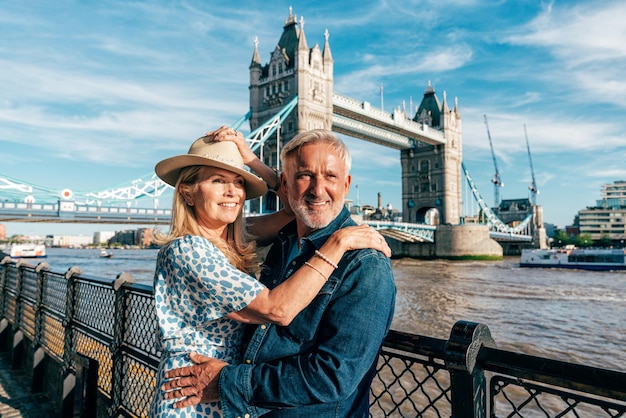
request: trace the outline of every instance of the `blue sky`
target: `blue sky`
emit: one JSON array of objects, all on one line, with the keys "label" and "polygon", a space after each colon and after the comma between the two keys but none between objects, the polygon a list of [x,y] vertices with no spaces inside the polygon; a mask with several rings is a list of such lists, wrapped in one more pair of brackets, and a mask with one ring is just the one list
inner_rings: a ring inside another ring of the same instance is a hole
[{"label": "blue sky", "polygon": [[[450,102],[457,97],[462,118],[464,161],[486,202],[493,203],[493,164],[483,115],[487,115],[503,186],[500,192],[501,199],[527,198],[531,177],[523,128],[526,124],[545,221],[563,226],[571,223],[577,211],[595,203],[603,184],[626,179],[626,54],[626,3],[619,1],[516,1],[452,0],[422,1],[259,1],[213,2],[196,0],[178,1],[0,1],[0,174],[49,188],[89,191],[104,190],[150,173],[158,160],[186,151],[193,139],[222,124],[232,124],[248,111],[248,70],[257,36],[262,63],[268,62],[291,6],[298,19],[303,15],[308,45],[323,44],[327,28],[334,61],[335,92],[391,110],[396,106],[418,105],[430,80],[441,100],[445,91]],[[383,203],[401,207],[399,151],[344,137],[353,152],[353,186],[358,184],[361,203],[376,204],[378,191],[382,193]],[[7,233],[89,233],[110,228],[94,225],[71,226],[6,223]],[[355,186],[348,197],[356,200]]]}]

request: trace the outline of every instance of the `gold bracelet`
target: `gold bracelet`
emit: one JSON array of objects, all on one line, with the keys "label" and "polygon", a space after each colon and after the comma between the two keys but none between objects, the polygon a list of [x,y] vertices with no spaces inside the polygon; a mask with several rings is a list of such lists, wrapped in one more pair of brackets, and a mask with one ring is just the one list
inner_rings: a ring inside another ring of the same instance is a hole
[{"label": "gold bracelet", "polygon": [[320,270],[307,261],[305,261],[305,265],[311,268],[321,275],[324,279],[325,280],[327,281],[328,279]]},{"label": "gold bracelet", "polygon": [[327,257],[318,250],[316,248],[315,253],[316,257],[317,256],[330,265],[335,269],[339,268],[338,267],[338,265],[333,262]]}]

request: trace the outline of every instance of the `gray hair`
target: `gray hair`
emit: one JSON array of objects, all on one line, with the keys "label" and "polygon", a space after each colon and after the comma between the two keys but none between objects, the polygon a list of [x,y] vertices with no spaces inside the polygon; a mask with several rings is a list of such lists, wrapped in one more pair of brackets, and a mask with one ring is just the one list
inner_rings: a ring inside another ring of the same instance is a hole
[{"label": "gray hair", "polygon": [[345,143],[338,138],[335,134],[328,130],[322,129],[313,129],[315,130],[306,131],[296,135],[293,139],[283,146],[280,156],[282,163],[285,164],[286,159],[290,157],[293,153],[298,151],[304,144],[325,143],[330,145],[338,154],[344,162],[346,170],[349,173],[350,172],[352,160],[350,152]]}]

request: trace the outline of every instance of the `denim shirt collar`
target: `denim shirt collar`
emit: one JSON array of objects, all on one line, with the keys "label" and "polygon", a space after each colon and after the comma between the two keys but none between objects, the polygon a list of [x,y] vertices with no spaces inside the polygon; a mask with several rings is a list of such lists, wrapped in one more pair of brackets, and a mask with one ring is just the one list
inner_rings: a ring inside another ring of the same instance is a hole
[{"label": "denim shirt collar", "polygon": [[[315,249],[319,249],[336,230],[349,226],[357,225],[350,217],[350,213],[344,206],[340,212],[326,227],[312,232],[311,234],[300,239],[300,248],[296,257],[298,260],[303,256],[310,256]],[[268,266],[275,266],[278,264],[282,279],[286,277],[284,274],[289,259],[290,250],[292,246],[297,245],[297,227],[295,219],[283,228],[278,234],[277,239],[278,246],[276,246],[269,252],[264,265]],[[271,272],[272,267],[268,270],[264,270],[261,275],[261,281],[271,288],[276,286],[278,283],[272,275],[276,275],[278,271]]]}]

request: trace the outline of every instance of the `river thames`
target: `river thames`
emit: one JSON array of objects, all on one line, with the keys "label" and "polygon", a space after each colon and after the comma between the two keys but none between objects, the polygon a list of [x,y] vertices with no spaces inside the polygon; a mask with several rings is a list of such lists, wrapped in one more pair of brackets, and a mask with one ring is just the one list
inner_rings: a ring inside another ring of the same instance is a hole
[{"label": "river thames", "polygon": [[[533,355],[626,372],[626,272],[592,272],[575,270],[519,268],[518,257],[506,257],[500,261],[458,261],[398,259],[392,261],[398,292],[393,328],[400,331],[446,339],[453,324],[460,319],[487,324],[499,348]],[[157,250],[111,250],[113,258],[101,258],[98,250],[48,248],[46,261],[54,272],[63,272],[73,266],[79,266],[83,274],[114,280],[122,272],[131,273],[139,283],[151,284]]]}]

